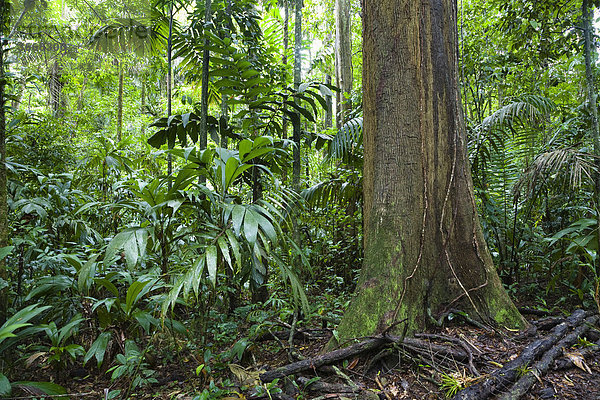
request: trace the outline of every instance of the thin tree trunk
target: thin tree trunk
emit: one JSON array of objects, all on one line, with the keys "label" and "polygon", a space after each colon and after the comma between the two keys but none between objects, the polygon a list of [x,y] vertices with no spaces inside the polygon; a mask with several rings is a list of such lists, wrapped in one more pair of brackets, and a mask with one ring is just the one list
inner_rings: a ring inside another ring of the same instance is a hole
[{"label": "thin tree trunk", "polygon": [[[327,95],[325,100],[326,100],[325,124],[325,128],[332,128],[333,124],[333,104],[332,97],[331,95]],[[332,83],[332,79],[331,75],[327,74],[325,76],[325,83],[329,85]]]},{"label": "thin tree trunk", "polygon": [[[172,44],[173,22],[174,17],[173,12],[173,0],[171,0],[169,8],[169,31],[167,45],[167,62],[168,66],[167,77],[167,118],[171,117],[172,109]],[[169,176],[172,174],[172,155],[169,153],[167,157],[167,172]],[[168,184],[168,188],[170,189],[172,185],[170,178]]]},{"label": "thin tree trunk", "polygon": [[[222,94],[221,99],[221,119],[225,121],[228,125],[229,119],[228,100],[227,95]],[[221,133],[220,138],[220,147],[224,148],[228,148],[228,139],[225,134]],[[226,13],[230,22],[231,14],[231,0],[227,0]],[[233,28],[229,22],[228,27],[230,31],[233,31]]]},{"label": "thin tree trunk", "polygon": [[[201,104],[201,118],[199,140],[199,149],[203,150],[207,148],[207,127],[208,105],[209,66],[210,54],[208,47],[210,43],[208,38],[205,38],[204,45],[202,67],[202,81]],[[205,0],[205,26],[206,28],[211,21],[211,0]],[[206,177],[201,177],[200,179],[201,183],[206,181]]]},{"label": "thin tree trunk", "polygon": [[[296,0],[295,9],[295,32],[294,36],[295,40],[294,73],[294,87],[297,91],[301,82],[301,73],[302,61],[301,57],[302,43],[302,14],[303,0]],[[300,114],[293,123],[293,139],[295,144],[293,152],[293,167],[292,184],[295,191],[299,192],[300,188],[301,160],[300,145],[301,131]]]},{"label": "thin tree trunk", "polygon": [[122,60],[119,64],[119,84],[118,88],[117,111],[117,131],[116,129],[117,136],[117,140],[119,143],[122,139],[122,127],[123,105],[123,79],[124,81],[123,73],[124,75],[123,69]]},{"label": "thin tree trunk", "polygon": [[[5,43],[4,34],[5,18],[7,18],[7,4],[5,0],[0,0],[0,248],[8,246],[8,227],[7,182],[6,155],[6,126],[5,103],[5,86],[4,51]],[[5,322],[8,304],[8,288],[4,288],[0,290],[0,325]],[[8,282],[8,274],[6,268],[6,263],[3,258],[0,262],[0,278]]]},{"label": "thin tree trunk", "polygon": [[145,78],[143,74],[141,77],[141,89],[140,87],[141,92],[140,96],[141,100],[140,105],[140,109],[141,113],[145,113],[146,111],[146,91]]},{"label": "thin tree trunk", "polygon": [[64,83],[62,81],[62,67],[57,59],[55,60],[51,69],[50,72],[48,84],[48,102],[53,112],[55,118],[63,117],[66,109],[66,101],[63,94]]},{"label": "thin tree trunk", "polygon": [[[140,107],[140,112],[143,116],[146,112],[146,90],[145,77],[143,73],[141,76],[141,86],[140,91],[141,89],[140,100],[141,98]],[[145,135],[145,124],[141,124],[141,136],[144,137]]]},{"label": "thin tree trunk", "polygon": [[336,26],[335,47],[336,84],[340,89],[336,96],[337,101],[336,112],[337,110],[336,122],[338,130],[346,120],[349,112],[353,108],[349,97],[352,90],[353,81],[352,70],[351,24],[351,5],[350,0],[335,0],[335,22]]},{"label": "thin tree trunk", "polygon": [[[283,35],[283,47],[282,62],[284,66],[285,81],[287,85],[287,72],[288,58],[287,56],[289,48],[289,0],[283,0],[284,12]],[[287,118],[284,118],[282,126],[282,139],[287,139],[288,131],[288,126],[289,126]],[[288,174],[287,173],[287,169],[283,169],[282,174],[282,181],[286,182]],[[284,104],[284,109],[288,108]]]},{"label": "thin tree trunk", "polygon": [[363,2],[364,170],[364,215],[365,257],[357,288],[357,293],[338,328],[341,341],[385,331],[396,324],[392,331],[412,333],[434,325],[437,318],[453,307],[468,313],[472,319],[510,327],[523,326],[525,322],[502,287],[486,245],[477,215],[466,148],[466,135],[462,118],[457,78],[456,0],[381,0]]}]

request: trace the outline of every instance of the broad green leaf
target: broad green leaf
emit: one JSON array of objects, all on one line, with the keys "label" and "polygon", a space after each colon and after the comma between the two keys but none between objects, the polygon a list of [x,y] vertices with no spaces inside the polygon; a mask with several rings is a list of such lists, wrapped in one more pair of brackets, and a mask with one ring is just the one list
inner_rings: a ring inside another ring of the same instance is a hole
[{"label": "broad green leaf", "polygon": [[5,339],[11,337],[16,337],[17,335],[13,333],[14,331],[23,327],[29,326],[33,325],[29,323],[15,323],[0,329],[0,343]]},{"label": "broad green leaf", "polygon": [[16,330],[22,327],[32,325],[27,322],[39,314],[48,309],[52,307],[48,306],[44,306],[40,307],[39,304],[33,304],[22,309],[16,313],[5,322],[0,328],[0,343],[7,337],[15,336],[12,334]]},{"label": "broad green leaf", "polygon": [[72,336],[78,329],[78,327],[83,320],[81,314],[76,314],[69,323],[63,326],[59,331],[58,344],[60,345],[64,345],[65,340]]},{"label": "broad green leaf", "polygon": [[263,148],[265,147],[261,148],[255,149],[250,152],[243,158],[243,162],[247,162],[255,158],[265,154],[271,152],[275,151],[276,149],[272,147]]},{"label": "broad green leaf", "polygon": [[131,284],[127,291],[126,298],[126,303],[125,310],[127,314],[130,314],[134,306],[137,302],[142,291],[151,281],[136,281]]},{"label": "broad green leaf", "polygon": [[0,260],[4,259],[7,255],[11,253],[14,248],[14,246],[8,246],[0,248]]},{"label": "broad green leaf", "polygon": [[309,121],[311,122],[315,122],[313,114],[310,112],[305,108],[299,105],[292,101],[285,101],[284,103],[290,106],[295,109],[301,114]]},{"label": "broad green leaf", "polygon": [[271,145],[275,142],[274,141],[273,137],[269,136],[259,136],[254,140],[253,145],[253,149],[256,149],[267,145]]},{"label": "broad green leaf", "polygon": [[96,269],[97,265],[96,260],[99,255],[95,254],[82,266],[78,273],[78,288],[80,292],[87,294],[96,273]]},{"label": "broad green leaf", "polygon": [[103,262],[106,268],[110,264],[116,256],[119,250],[122,249],[126,241],[130,240],[133,233],[131,230],[126,230],[115,235],[109,244],[106,250],[105,255]]},{"label": "broad green leaf", "polygon": [[191,113],[184,113],[186,114],[182,114],[182,124],[184,128],[187,127],[188,124],[190,120],[190,117]]},{"label": "broad green leaf", "polygon": [[227,161],[225,169],[225,173],[224,178],[222,184],[223,189],[226,190],[234,179],[234,176],[237,170],[239,165],[239,161],[235,158],[231,157]]},{"label": "broad green leaf", "polygon": [[112,282],[105,278],[98,278],[94,279],[95,284],[99,285],[105,288],[112,294],[116,297],[118,297],[119,293],[117,288]]},{"label": "broad green leaf", "polygon": [[207,247],[206,252],[206,263],[210,280],[215,288],[216,285],[217,273],[217,259],[218,255],[216,246],[212,245]]},{"label": "broad green leaf", "polygon": [[231,246],[238,270],[241,269],[241,255],[240,246],[238,241],[235,235],[232,231],[228,229],[226,232],[229,242]]},{"label": "broad green leaf", "polygon": [[224,236],[223,237],[222,235],[218,237],[217,242],[219,246],[219,248],[223,257],[231,269],[233,270],[233,267],[230,255],[229,248],[227,241]]},{"label": "broad green leaf", "polygon": [[272,223],[269,220],[259,213],[253,213],[256,218],[260,226],[260,228],[265,234],[272,242],[276,242],[277,240],[277,235]]},{"label": "broad green leaf", "polygon": [[206,258],[204,254],[195,261],[195,262],[192,268],[182,279],[182,283],[186,288],[191,287],[193,290],[196,296],[198,296],[200,282],[202,281],[202,277],[206,263]]},{"label": "broad green leaf", "polygon": [[151,314],[146,311],[140,310],[136,310],[133,314],[133,316],[147,334],[150,334],[150,327],[154,325],[155,327],[158,323],[158,320],[151,315]]},{"label": "broad green leaf", "polygon": [[176,283],[173,287],[169,292],[166,298],[163,302],[161,312],[164,317],[168,313],[169,309],[173,309],[179,297],[179,295],[184,285],[184,277],[182,276]]},{"label": "broad green leaf", "polygon": [[236,169],[233,175],[227,182],[227,189],[235,180],[235,179],[247,170],[253,167],[253,165],[251,164],[245,164]]},{"label": "broad green leaf", "polygon": [[0,397],[8,397],[11,393],[12,388],[10,383],[8,379],[4,374],[0,373]]},{"label": "broad green leaf", "polygon": [[131,269],[137,264],[139,256],[136,231],[131,231],[127,238],[123,244],[123,251],[128,268]]},{"label": "broad green leaf", "polygon": [[242,223],[243,223],[246,210],[243,206],[239,205],[234,205],[232,213],[232,222],[234,231],[239,235],[241,232]]},{"label": "broad green leaf", "polygon": [[245,216],[244,221],[244,233],[247,240],[250,244],[255,244],[258,230],[258,222],[256,218],[255,214],[252,210],[248,209]]},{"label": "broad green leaf", "polygon": [[251,150],[253,146],[253,142],[249,139],[245,139],[240,142],[238,146],[240,159],[244,159],[245,155],[249,153]]}]

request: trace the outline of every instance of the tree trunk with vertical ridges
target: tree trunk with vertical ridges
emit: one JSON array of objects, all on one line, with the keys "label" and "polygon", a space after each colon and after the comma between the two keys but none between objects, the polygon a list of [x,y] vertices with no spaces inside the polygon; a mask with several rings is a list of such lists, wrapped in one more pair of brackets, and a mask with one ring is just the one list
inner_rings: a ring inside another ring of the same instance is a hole
[{"label": "tree trunk with vertical ridges", "polygon": [[429,328],[435,319],[451,308],[464,310],[473,319],[500,326],[521,327],[526,323],[502,287],[483,237],[476,210],[457,80],[456,0],[382,0],[377,2],[363,1],[364,168],[365,259],[357,287],[357,292],[338,329],[341,340],[382,332],[402,320],[393,330],[410,333]]}]

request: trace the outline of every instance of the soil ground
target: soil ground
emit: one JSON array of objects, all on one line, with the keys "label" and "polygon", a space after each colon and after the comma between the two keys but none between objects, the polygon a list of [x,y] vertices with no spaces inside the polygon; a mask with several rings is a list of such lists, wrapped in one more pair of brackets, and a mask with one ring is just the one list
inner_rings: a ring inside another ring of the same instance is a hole
[{"label": "soil ground", "polygon": [[[367,354],[357,358],[344,361],[337,366],[360,387],[371,390],[382,399],[416,399],[420,400],[445,399],[447,391],[439,385],[443,378],[434,367],[398,357],[388,358],[366,370],[375,354]],[[129,398],[148,399],[172,399],[191,400],[209,386],[210,379],[214,380],[218,387],[228,383],[228,394],[206,398],[211,399],[251,399],[256,390],[251,384],[241,385],[225,365],[208,376],[202,373],[197,376],[196,371],[202,357],[192,351],[186,350],[168,360],[156,360],[153,368],[156,372],[154,376],[158,382],[136,391]],[[525,346],[548,332],[539,332],[534,336],[524,338],[515,331],[504,334],[491,333],[466,325],[458,325],[442,329],[436,333],[464,340],[484,355],[477,357],[475,365],[483,378],[501,365],[517,356]],[[589,372],[579,368],[551,371],[540,379],[524,399],[600,399],[600,352],[596,352],[586,360]],[[126,387],[126,382],[111,383],[109,374],[87,371],[83,374],[75,369],[71,375],[85,375],[78,378],[74,376],[63,376],[58,382],[69,390],[72,399],[104,399],[107,390]],[[288,363],[287,352],[280,347],[285,341],[270,340],[255,344],[240,363],[249,372],[262,368],[272,368]],[[319,339],[294,343],[296,348],[305,358],[319,354],[331,336],[331,331],[327,331]],[[344,399],[341,395],[316,393],[305,389],[292,394],[291,398],[302,399]],[[40,380],[52,378],[49,369],[32,370],[23,368],[24,379]],[[454,372],[448,370],[448,382],[473,381],[458,364]],[[328,376],[321,374],[321,382],[343,383],[338,376]],[[597,329],[589,334],[597,340],[600,334]],[[32,393],[13,393],[13,396],[26,396]],[[315,374],[305,374],[312,379]]]}]

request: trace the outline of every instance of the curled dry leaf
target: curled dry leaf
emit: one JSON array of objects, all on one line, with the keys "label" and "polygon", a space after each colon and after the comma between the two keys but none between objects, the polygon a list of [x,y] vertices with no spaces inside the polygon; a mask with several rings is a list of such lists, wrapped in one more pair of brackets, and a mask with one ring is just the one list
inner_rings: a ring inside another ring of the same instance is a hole
[{"label": "curled dry leaf", "polygon": [[572,361],[574,365],[586,372],[590,374],[592,373],[588,365],[587,365],[583,356],[580,352],[574,351],[576,352],[565,352],[564,354],[568,359]]}]

